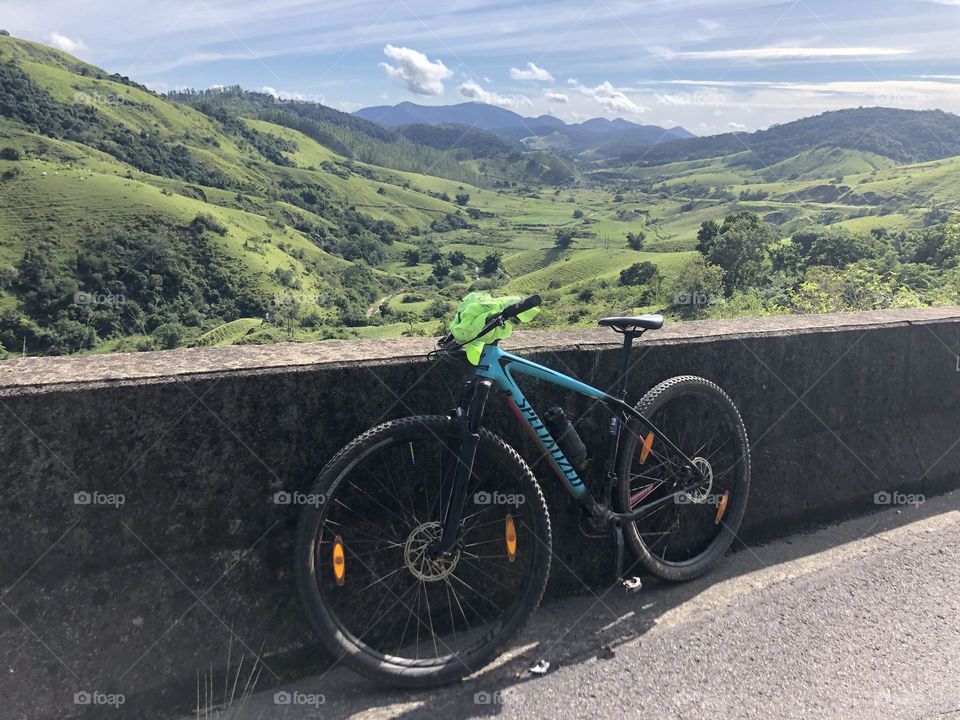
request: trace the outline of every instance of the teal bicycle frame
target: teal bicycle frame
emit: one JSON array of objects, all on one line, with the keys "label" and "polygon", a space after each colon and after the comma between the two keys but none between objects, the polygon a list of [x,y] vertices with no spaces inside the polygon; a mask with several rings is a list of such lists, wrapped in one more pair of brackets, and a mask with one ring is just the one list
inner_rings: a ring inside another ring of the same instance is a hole
[{"label": "teal bicycle frame", "polygon": [[[570,494],[596,519],[611,524],[617,543],[618,576],[623,563],[622,523],[633,521],[701,485],[704,477],[688,457],[648,419],[624,400],[630,347],[634,336],[625,337],[623,361],[615,396],[552,369],[502,350],[494,343],[484,347],[472,380],[468,382],[460,406],[452,412],[461,424],[460,443],[455,465],[451,466],[441,497],[444,508],[442,537],[432,551],[442,554],[451,553],[456,546],[466,493],[479,441],[479,426],[490,390],[494,387],[507,395],[508,404],[531,435]],[[523,375],[545,381],[601,402],[613,413],[606,466],[606,476],[600,503],[589,491],[583,480],[525,396],[516,381],[516,375]],[[619,480],[616,469],[624,420],[634,418],[658,436],[658,442],[675,453],[681,465],[681,486],[667,496],[653,500],[627,512],[615,512],[611,509],[613,488]]]},{"label": "teal bicycle frame", "polygon": [[515,381],[514,373],[537,378],[603,402],[617,400],[606,393],[568,376],[502,350],[496,345],[484,346],[474,377],[490,380],[496,388],[508,394],[510,408],[529,428],[557,475],[562,478],[571,494],[578,499],[587,493],[587,489],[573,465],[566,457]]},{"label": "teal bicycle frame", "polygon": [[[479,427],[489,393],[494,387],[506,395],[509,406],[529,432],[568,491],[593,519],[610,524],[617,546],[616,563],[618,578],[622,572],[624,546],[622,524],[635,520],[701,485],[704,479],[703,474],[684,453],[647,418],[625,401],[630,349],[636,333],[625,333],[621,370],[613,395],[552,369],[500,349],[496,342],[484,346],[472,379],[466,383],[464,395],[451,416],[460,420],[460,444],[444,480],[440,500],[444,508],[441,538],[429,551],[443,556],[453,552],[458,540],[465,499],[480,437]],[[605,405],[612,414],[602,497],[598,502],[517,384],[516,375],[523,375],[541,380],[593,399]],[[660,444],[675,454],[680,466],[680,478],[673,492],[625,512],[612,511],[613,491],[620,479],[616,471],[624,420],[635,419],[655,434]]]}]

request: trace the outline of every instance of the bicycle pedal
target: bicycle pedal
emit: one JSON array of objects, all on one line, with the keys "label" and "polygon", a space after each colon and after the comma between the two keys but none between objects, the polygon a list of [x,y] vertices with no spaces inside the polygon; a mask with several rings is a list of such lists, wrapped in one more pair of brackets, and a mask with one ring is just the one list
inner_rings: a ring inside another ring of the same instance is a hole
[{"label": "bicycle pedal", "polygon": [[642,588],[642,583],[641,578],[637,576],[623,579],[621,582],[626,592],[633,594],[639,592]]}]

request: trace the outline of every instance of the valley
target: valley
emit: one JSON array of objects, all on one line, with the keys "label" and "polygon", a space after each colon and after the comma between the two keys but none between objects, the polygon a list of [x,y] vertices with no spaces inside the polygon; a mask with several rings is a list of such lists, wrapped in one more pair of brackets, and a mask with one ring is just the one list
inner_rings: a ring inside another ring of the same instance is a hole
[{"label": "valley", "polygon": [[[960,205],[960,118],[946,113],[870,109],[833,112],[755,133],[693,138],[678,131],[660,143],[641,126],[572,131],[566,152],[550,151],[523,130],[463,126],[416,115],[417,124],[392,127],[323,107],[230,88],[162,96],[51,48],[5,36],[0,39],[0,348],[8,356],[145,350],[178,347],[440,334],[461,296],[472,290],[544,296],[545,306],[534,326],[591,326],[601,315],[661,311],[673,319],[955,303],[960,282],[956,266],[960,245],[952,214]],[[687,298],[699,294],[711,302],[691,305]]]}]

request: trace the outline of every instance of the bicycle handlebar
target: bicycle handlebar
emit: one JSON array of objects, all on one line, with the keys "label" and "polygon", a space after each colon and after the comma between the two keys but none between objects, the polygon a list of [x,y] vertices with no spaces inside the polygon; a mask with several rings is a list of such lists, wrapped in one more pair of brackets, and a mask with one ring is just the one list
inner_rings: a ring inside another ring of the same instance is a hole
[{"label": "bicycle handlebar", "polygon": [[[482,337],[499,324],[505,321],[515,318],[520,314],[528,310],[538,306],[542,303],[542,299],[540,295],[534,294],[516,303],[509,305],[500,312],[490,317],[484,327],[476,337]],[[438,347],[442,348],[451,344],[454,342],[452,335],[448,334],[438,342]]]},{"label": "bicycle handlebar", "polygon": [[519,302],[508,306],[500,313],[499,317],[506,319],[515,317],[521,313],[540,305],[542,300],[538,294],[534,294]]}]

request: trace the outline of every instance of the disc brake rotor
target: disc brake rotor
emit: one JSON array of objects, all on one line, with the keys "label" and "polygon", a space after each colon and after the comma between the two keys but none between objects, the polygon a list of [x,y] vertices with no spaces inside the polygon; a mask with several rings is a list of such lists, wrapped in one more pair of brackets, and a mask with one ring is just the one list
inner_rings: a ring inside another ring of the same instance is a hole
[{"label": "disc brake rotor", "polygon": [[700,504],[706,503],[713,485],[713,472],[711,464],[705,459],[699,456],[692,459],[693,466],[700,472],[704,479],[704,484],[695,491],[687,493],[689,499],[691,503]]},{"label": "disc brake rotor", "polygon": [[450,576],[456,567],[460,557],[460,550],[456,549],[450,557],[442,558],[430,557],[427,551],[431,543],[440,538],[442,534],[442,528],[439,522],[435,521],[421,524],[413,530],[407,539],[404,546],[404,563],[414,577],[425,582],[437,582]]}]

